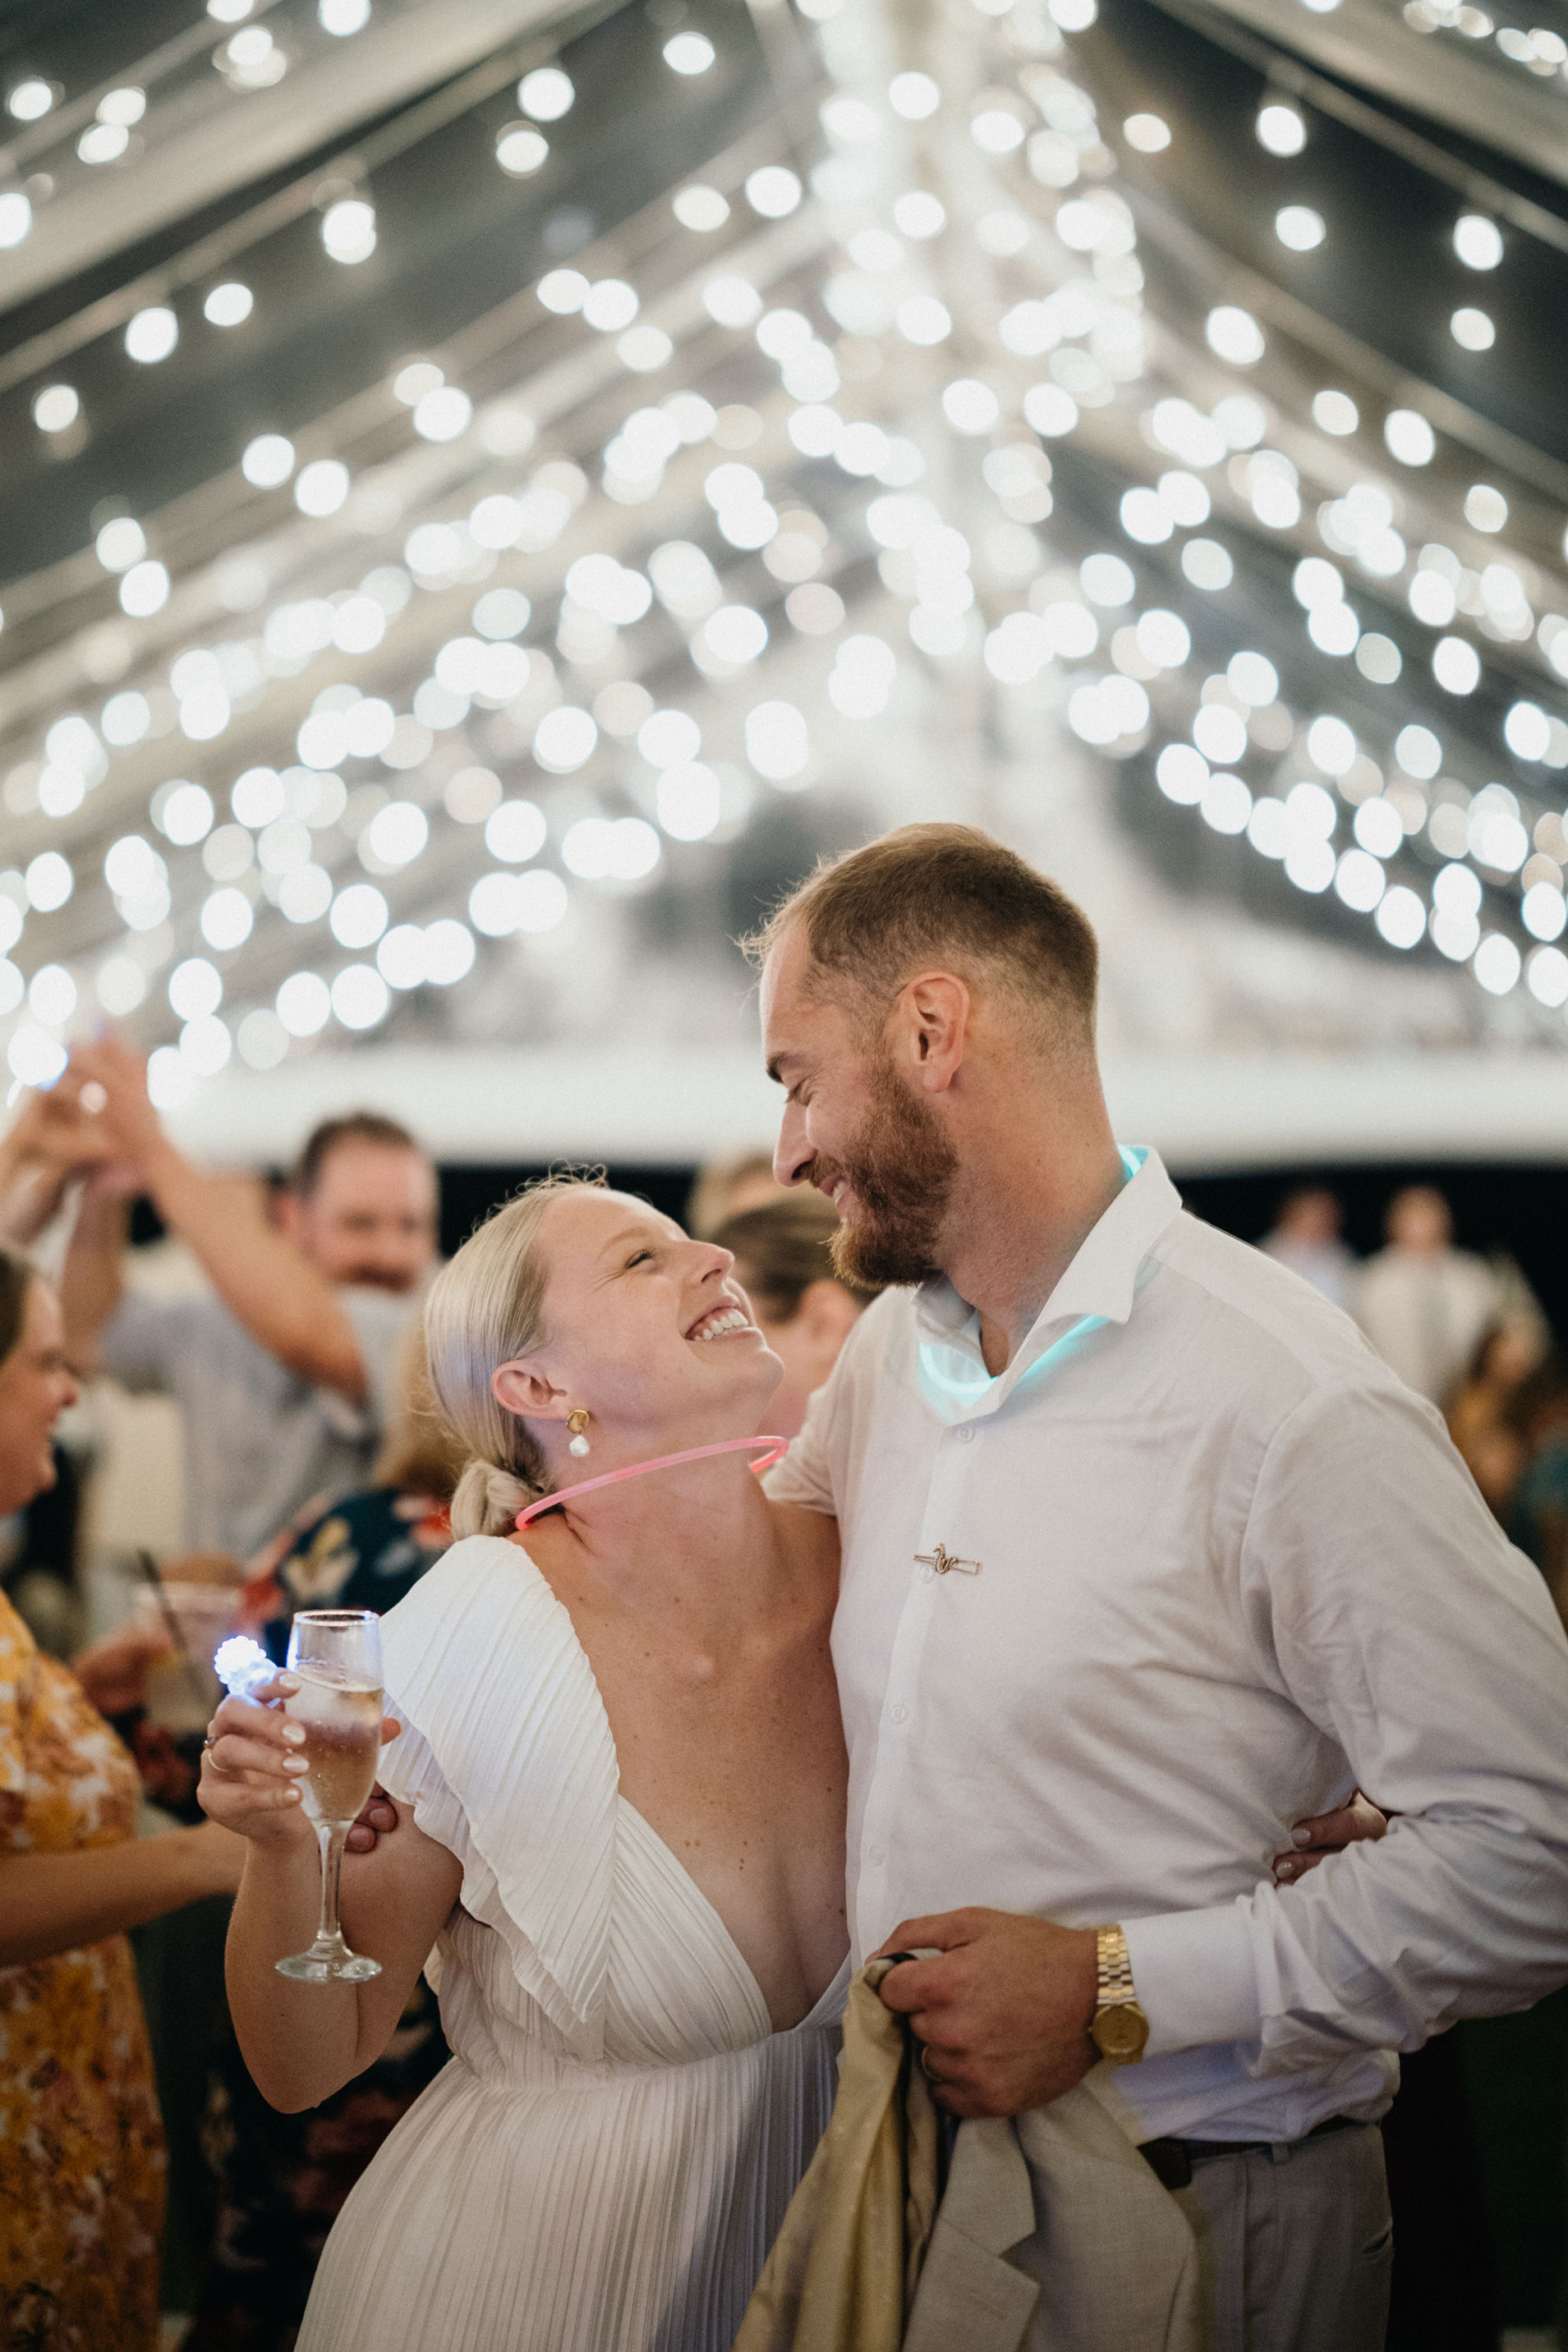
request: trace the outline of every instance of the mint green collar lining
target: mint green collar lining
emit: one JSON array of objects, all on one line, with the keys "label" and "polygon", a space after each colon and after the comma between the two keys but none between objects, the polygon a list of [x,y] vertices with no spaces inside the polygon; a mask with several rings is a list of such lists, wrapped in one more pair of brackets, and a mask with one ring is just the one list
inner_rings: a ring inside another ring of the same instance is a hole
[{"label": "mint green collar lining", "polygon": [[[1121,1314],[1082,1313],[1059,1338],[1027,1363],[1015,1362],[994,1378],[987,1370],[978,1349],[978,1315],[972,1310],[966,1322],[949,1337],[921,1339],[919,1349],[920,1387],[927,1401],[949,1425],[967,1418],[984,1402],[995,1410],[1016,1387],[1051,1376],[1082,1351],[1096,1333],[1113,1321],[1124,1321],[1130,1309],[1133,1270],[1128,1279],[1128,1307]],[[1162,1167],[1148,1147],[1117,1147],[1124,1173],[1123,1188],[1090,1234],[1057,1289],[1067,1289],[1097,1241],[1106,1243],[1106,1222],[1115,1216],[1129,1188],[1153,1158],[1155,1178],[1170,1196],[1171,1208],[1179,1207]],[[1019,1355],[1027,1354],[1028,1341]]]}]

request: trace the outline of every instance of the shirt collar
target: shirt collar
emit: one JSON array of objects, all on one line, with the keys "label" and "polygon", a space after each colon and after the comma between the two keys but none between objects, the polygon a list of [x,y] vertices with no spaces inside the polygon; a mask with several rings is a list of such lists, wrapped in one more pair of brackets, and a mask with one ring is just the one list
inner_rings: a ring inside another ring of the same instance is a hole
[{"label": "shirt collar", "polygon": [[1006,1370],[992,1380],[979,1353],[979,1317],[943,1277],[921,1286],[914,1298],[923,1387],[931,1402],[949,1416],[972,1409],[977,1404],[998,1405],[1044,1354],[1062,1348],[1062,1326],[1128,1322],[1140,1270],[1154,1245],[1180,1210],[1180,1198],[1155,1150],[1123,1146],[1121,1153],[1128,1180],[1084,1239]]}]

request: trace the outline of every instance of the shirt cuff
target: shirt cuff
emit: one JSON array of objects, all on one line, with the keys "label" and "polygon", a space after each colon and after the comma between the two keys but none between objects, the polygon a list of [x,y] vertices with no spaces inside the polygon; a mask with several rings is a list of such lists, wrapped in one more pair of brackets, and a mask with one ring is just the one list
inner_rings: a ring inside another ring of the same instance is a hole
[{"label": "shirt cuff", "polygon": [[1246,1902],[1122,1921],[1136,1996],[1151,2024],[1146,2056],[1155,2057],[1201,2045],[1256,2041],[1260,2031],[1259,2007]]}]

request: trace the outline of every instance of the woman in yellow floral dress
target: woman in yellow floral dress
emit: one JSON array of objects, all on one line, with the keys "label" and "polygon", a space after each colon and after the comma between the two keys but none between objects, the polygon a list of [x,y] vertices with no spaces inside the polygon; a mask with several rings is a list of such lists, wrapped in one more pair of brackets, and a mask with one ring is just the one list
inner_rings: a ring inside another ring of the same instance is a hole
[{"label": "woman in yellow floral dress", "polygon": [[[135,1973],[124,1930],[206,1894],[237,1888],[243,1842],[210,1825],[139,1842],[133,1833],[140,1782],[133,1761],[68,1669],[39,1651],[16,1611],[0,1596],[0,2352],[153,2352],[158,2337],[158,2283],[164,2196],[163,2140]],[[0,1250],[0,1516],[20,1508],[54,1480],[51,1431],[77,1388],[63,1355],[59,1309],[51,1291],[20,1259]]]}]

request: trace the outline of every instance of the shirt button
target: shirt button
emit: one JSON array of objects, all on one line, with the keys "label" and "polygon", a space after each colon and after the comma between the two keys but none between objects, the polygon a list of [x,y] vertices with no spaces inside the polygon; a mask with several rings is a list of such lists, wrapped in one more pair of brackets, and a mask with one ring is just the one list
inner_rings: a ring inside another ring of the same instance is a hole
[{"label": "shirt button", "polygon": [[966,1443],[972,1442],[975,1433],[971,1425],[961,1425],[956,1432],[960,1442]]},{"label": "shirt button", "polygon": [[881,1867],[886,1860],[886,1849],[880,1845],[874,1845],[869,1849],[868,1858],[872,1865]]},{"label": "shirt button", "polygon": [[891,1720],[897,1724],[902,1724],[908,1719],[909,1712],[908,1706],[903,1701],[893,1704],[890,1710]]}]

